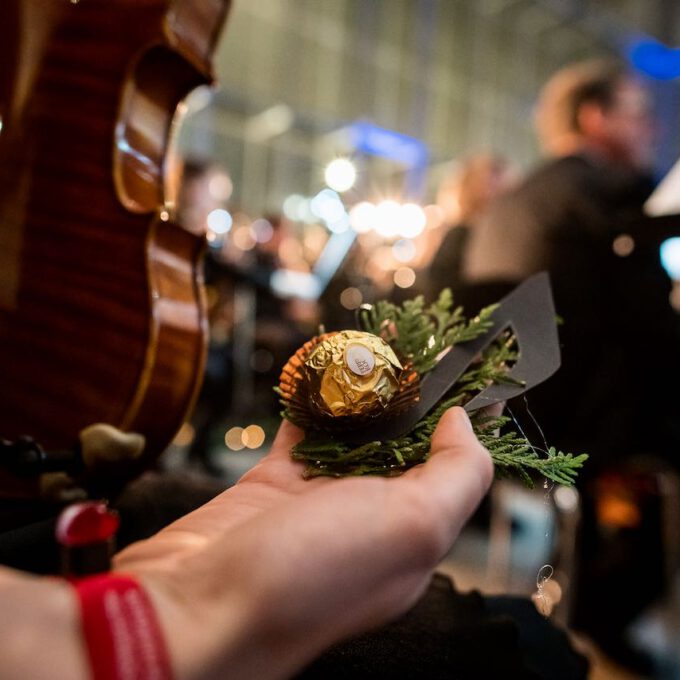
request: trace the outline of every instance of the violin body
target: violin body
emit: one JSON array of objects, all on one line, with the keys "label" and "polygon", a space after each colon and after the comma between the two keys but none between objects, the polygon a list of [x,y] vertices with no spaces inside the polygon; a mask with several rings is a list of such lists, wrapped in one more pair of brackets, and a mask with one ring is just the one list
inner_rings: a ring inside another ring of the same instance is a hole
[{"label": "violin body", "polygon": [[201,270],[204,233],[192,233],[173,220],[172,139],[180,103],[193,88],[212,81],[211,57],[228,9],[228,0],[2,0],[0,14],[0,437],[12,439],[29,434],[46,449],[71,448],[83,428],[98,421],[145,435],[147,444],[143,459],[112,473],[126,479],[148,464],[169,444],[193,403],[202,379],[207,328]]}]

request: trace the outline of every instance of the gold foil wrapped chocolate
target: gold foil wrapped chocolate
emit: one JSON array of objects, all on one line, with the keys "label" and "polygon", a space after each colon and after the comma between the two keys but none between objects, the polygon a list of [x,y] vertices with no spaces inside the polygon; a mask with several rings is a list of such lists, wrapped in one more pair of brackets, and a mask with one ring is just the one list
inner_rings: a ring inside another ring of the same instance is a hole
[{"label": "gold foil wrapped chocolate", "polygon": [[289,418],[305,430],[315,429],[337,432],[355,423],[364,423],[407,408],[419,399],[419,375],[408,365],[403,367],[391,347],[380,338],[372,334],[358,331],[342,331],[317,336],[306,343],[289,359],[280,376],[279,392]]},{"label": "gold foil wrapped chocolate", "polygon": [[400,375],[403,368],[390,346],[380,338],[372,334],[358,331],[343,331],[328,337],[316,346],[304,364],[304,370],[309,382],[311,400],[317,410],[332,417],[359,415],[369,415],[382,412],[398,391]]}]

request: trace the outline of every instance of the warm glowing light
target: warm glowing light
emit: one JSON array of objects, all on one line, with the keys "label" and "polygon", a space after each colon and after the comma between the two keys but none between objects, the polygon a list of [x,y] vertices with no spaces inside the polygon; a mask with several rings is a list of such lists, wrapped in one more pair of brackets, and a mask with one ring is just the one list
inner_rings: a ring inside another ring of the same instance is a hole
[{"label": "warm glowing light", "polygon": [[246,251],[253,249],[256,244],[255,238],[254,238],[249,226],[243,225],[236,229],[233,234],[233,242],[236,247],[241,250]]},{"label": "warm glowing light", "polygon": [[260,426],[253,424],[245,428],[242,433],[242,442],[248,449],[256,449],[261,447],[265,440],[265,432]]},{"label": "warm glowing light", "polygon": [[237,451],[242,449],[246,446],[243,440],[244,429],[240,427],[232,427],[225,434],[224,441],[228,449]]},{"label": "warm glowing light", "polygon": [[254,221],[250,227],[251,234],[257,243],[268,243],[272,238],[274,233],[274,229],[271,223],[267,219],[261,218]]},{"label": "warm glowing light", "polygon": [[173,441],[173,444],[180,447],[189,446],[193,441],[195,437],[195,428],[188,422],[183,424],[179,431],[176,435]]},{"label": "warm glowing light", "polygon": [[579,498],[577,491],[570,487],[562,486],[557,486],[553,496],[556,504],[561,511],[566,512],[573,512],[578,508]]},{"label": "warm glowing light", "polygon": [[358,233],[365,233],[369,231],[374,227],[376,219],[376,206],[369,202],[365,201],[357,204],[349,212],[350,224],[353,230]]},{"label": "warm glowing light", "polygon": [[324,176],[326,184],[332,189],[338,192],[344,192],[350,189],[354,186],[356,180],[357,174],[355,166],[349,159],[343,158],[338,158],[329,163],[325,170]]},{"label": "warm glowing light", "polygon": [[400,227],[401,207],[395,200],[384,200],[376,206],[375,223],[374,228],[378,234],[386,238],[391,238],[397,235]]},{"label": "warm glowing light", "polygon": [[406,238],[415,238],[424,231],[427,221],[425,213],[421,207],[413,203],[406,203],[400,207],[400,214],[398,222],[399,226],[398,228],[400,235]]},{"label": "warm glowing light", "polygon": [[394,284],[401,288],[409,288],[415,283],[416,275],[413,269],[409,267],[401,267],[394,272]]},{"label": "warm glowing light", "polygon": [[217,174],[210,179],[208,185],[208,190],[211,197],[216,200],[221,201],[227,201],[233,192],[233,184],[230,178],[224,174]]},{"label": "warm glowing light", "polygon": [[615,254],[620,257],[626,257],[630,255],[635,248],[635,240],[628,234],[621,234],[614,239],[612,243],[612,249]]},{"label": "warm glowing light", "polygon": [[340,303],[345,309],[352,310],[356,309],[363,303],[363,296],[360,290],[355,287],[348,287],[341,292],[340,297]]},{"label": "warm glowing light", "polygon": [[232,217],[228,211],[224,209],[219,208],[211,211],[207,217],[207,223],[210,230],[216,234],[225,234],[229,232],[233,223]]},{"label": "warm glowing light", "polygon": [[392,253],[395,259],[400,262],[405,263],[412,261],[416,255],[416,247],[413,241],[409,239],[399,239],[392,247]]},{"label": "warm glowing light", "polygon": [[161,210],[159,214],[159,216],[160,220],[165,222],[168,221],[170,216],[168,211],[166,210]]}]

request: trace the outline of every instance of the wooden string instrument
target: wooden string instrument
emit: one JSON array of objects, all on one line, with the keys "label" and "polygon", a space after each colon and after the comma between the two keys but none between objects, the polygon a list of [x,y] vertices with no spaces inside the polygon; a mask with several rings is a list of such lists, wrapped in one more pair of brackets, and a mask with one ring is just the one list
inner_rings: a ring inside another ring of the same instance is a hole
[{"label": "wooden string instrument", "polygon": [[[170,149],[182,101],[193,88],[213,81],[211,60],[230,0],[1,0],[0,11],[0,437],[32,436],[46,448],[70,448],[83,428],[98,421],[145,435],[147,445],[141,460],[106,471],[112,485],[137,473],[164,449],[179,428],[197,393],[203,373],[206,324],[200,261],[205,234],[193,233],[172,219],[175,188],[170,180],[177,173]],[[12,488],[19,496],[34,493],[33,482],[15,480]]]}]

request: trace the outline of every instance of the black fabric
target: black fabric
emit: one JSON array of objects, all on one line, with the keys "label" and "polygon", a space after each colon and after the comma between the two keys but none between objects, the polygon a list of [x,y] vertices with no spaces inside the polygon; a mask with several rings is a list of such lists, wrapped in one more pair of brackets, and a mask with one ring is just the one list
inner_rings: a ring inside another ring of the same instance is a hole
[{"label": "black fabric", "polygon": [[[58,573],[59,567],[59,550],[55,538],[56,513],[48,518],[19,525],[11,529],[7,528],[0,533],[0,564],[17,569],[37,574],[51,574]],[[3,509],[6,514],[9,510],[8,505],[3,503]]]},{"label": "black fabric", "polygon": [[[524,425],[536,440],[573,453],[587,452],[590,456],[577,481],[582,496],[581,533],[578,540],[574,617],[574,625],[599,641],[624,640],[626,625],[663,592],[663,559],[658,511],[640,504],[641,526],[626,530],[603,525],[598,517],[597,482],[612,470],[620,472],[626,461],[657,459],[680,468],[680,329],[678,317],[669,304],[671,283],[660,263],[659,244],[665,238],[680,231],[680,217],[651,220],[643,215],[643,204],[652,187],[649,178],[579,155],[548,162],[529,176],[517,190],[497,200],[470,236],[464,269],[470,288],[482,291],[520,280],[541,269],[550,272],[557,312],[564,322],[559,331],[562,350],[562,366],[555,376],[529,393],[528,406],[543,432],[533,428],[531,418],[524,418]],[[616,254],[614,244],[621,235],[631,236],[632,252]],[[526,406],[523,399],[509,406],[520,418]]]},{"label": "black fabric", "polygon": [[431,262],[427,274],[427,289],[428,299],[435,300],[441,290],[449,287],[452,291],[457,302],[457,291],[462,287],[462,270],[465,252],[470,232],[470,226],[465,224],[459,224],[450,226]]},{"label": "black fabric", "polygon": [[[117,546],[120,550],[132,542],[148,538],[164,527],[212,499],[226,487],[224,482],[200,475],[148,472],[129,484],[109,505],[120,514],[121,524],[117,537]],[[62,507],[58,505],[0,499],[0,564],[38,574],[58,574],[60,567],[59,547],[55,539],[56,519]]]},{"label": "black fabric", "polygon": [[[565,323],[560,328],[563,360],[561,370],[543,386],[534,389],[529,400],[549,442],[565,450],[591,453],[586,475],[625,456],[650,451],[673,460],[680,444],[680,398],[675,387],[680,377],[680,330],[678,319],[669,304],[670,280],[661,267],[653,223],[644,219],[641,206],[652,188],[648,178],[598,164],[584,157],[574,156],[553,161],[536,170],[516,191],[499,199],[471,234],[464,271],[471,288],[492,289],[497,281],[507,285],[543,269],[550,272],[557,311]],[[613,252],[614,239],[625,232],[634,238],[634,250],[624,258]]]},{"label": "black fabric", "polygon": [[477,592],[463,594],[456,591],[448,577],[437,573],[425,594],[407,614],[392,623],[333,647],[298,676],[295,680],[374,680],[383,678],[393,680],[480,680],[501,678],[523,680],[573,680],[586,678],[588,665],[585,658],[574,652],[565,634],[540,616],[529,601],[519,598],[484,598]]}]

